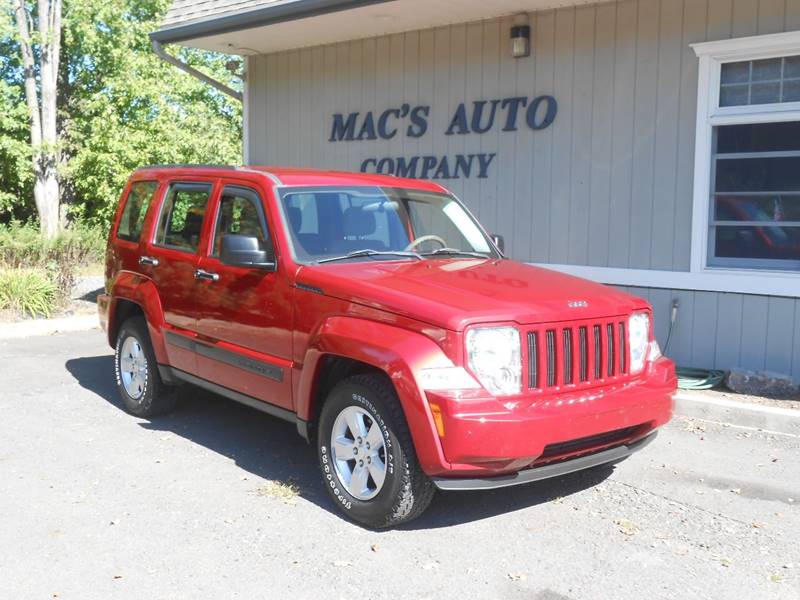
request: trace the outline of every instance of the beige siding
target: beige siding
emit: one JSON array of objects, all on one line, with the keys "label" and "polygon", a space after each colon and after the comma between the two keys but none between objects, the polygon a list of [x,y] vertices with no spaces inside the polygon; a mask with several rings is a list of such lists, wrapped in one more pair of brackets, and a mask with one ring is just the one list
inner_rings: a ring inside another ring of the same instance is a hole
[{"label": "beige siding", "polygon": [[[693,42],[800,29],[800,0],[625,0],[540,12],[532,16],[534,56],[520,60],[510,59],[507,39],[512,19],[497,19],[251,58],[249,78],[250,161],[355,170],[369,157],[498,153],[487,179],[451,180],[442,182],[464,199],[489,229],[503,234],[512,257],[525,261],[685,271],[689,268],[698,61],[689,46]],[[670,347],[684,364],[770,368],[800,376],[800,301],[717,293],[643,290],[656,305],[659,330],[663,339],[672,297],[682,299],[681,317]],[[485,135],[443,135],[459,102],[552,94],[559,102],[559,114],[552,127],[535,133],[523,125],[515,134],[495,128]],[[431,105],[428,134],[417,140],[399,135],[392,141],[328,142],[333,114],[382,110],[405,103]],[[713,335],[706,335],[700,323],[713,323]]]},{"label": "beige siding", "polygon": [[[537,13],[533,17],[534,57],[517,61],[509,57],[507,37],[511,19],[498,19],[252,58],[250,78],[251,157],[254,162],[298,164],[356,170],[367,157],[497,152],[489,180],[444,181],[466,200],[488,227],[505,235],[511,253],[518,259],[542,262],[687,271],[689,263],[697,62],[689,43],[800,27],[800,0],[625,0]],[[449,119],[458,102],[552,93],[560,103],[556,123],[546,131],[501,132],[498,127],[483,135],[444,136]],[[432,105],[429,133],[419,140],[399,136],[391,141],[328,143],[332,113],[383,109],[404,103]]]},{"label": "beige siding", "polygon": [[681,365],[725,369],[739,367],[754,370],[767,370],[790,375],[800,382],[800,299],[678,290],[661,290],[641,288],[623,288],[632,293],[645,298],[652,304],[656,315],[656,334],[661,346],[665,345],[668,337],[671,308],[674,298],[679,302],[678,314],[670,341],[668,354]]}]

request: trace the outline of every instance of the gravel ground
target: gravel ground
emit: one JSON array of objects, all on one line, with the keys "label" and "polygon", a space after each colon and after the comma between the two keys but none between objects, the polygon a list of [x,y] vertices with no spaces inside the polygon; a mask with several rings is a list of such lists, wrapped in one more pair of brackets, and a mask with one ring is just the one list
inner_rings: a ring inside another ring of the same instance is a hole
[{"label": "gravel ground", "polygon": [[704,396],[711,398],[728,400],[778,408],[787,408],[800,410],[800,393],[790,398],[780,399],[736,393],[726,389],[696,391],[690,390],[682,390],[682,393],[695,396],[702,398]]},{"label": "gravel ground", "polygon": [[294,427],[205,393],[187,393],[177,413],[148,423],[121,412],[112,379],[113,359],[101,333],[94,331],[0,343],[0,371],[7,386],[0,398],[0,598],[128,599],[157,598],[488,598],[548,600],[741,598],[779,600],[800,598],[800,439],[682,419],[675,419],[647,449],[615,467],[497,492],[440,493],[424,517],[396,531],[373,532],[343,521],[322,489],[313,451],[295,434]]}]

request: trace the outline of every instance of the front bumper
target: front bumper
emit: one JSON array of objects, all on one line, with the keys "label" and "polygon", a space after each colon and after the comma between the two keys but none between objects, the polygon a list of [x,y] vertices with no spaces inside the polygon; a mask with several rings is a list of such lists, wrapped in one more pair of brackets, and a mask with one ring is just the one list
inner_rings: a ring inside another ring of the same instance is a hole
[{"label": "front bumper", "polygon": [[494,489],[524,484],[556,477],[602,465],[618,463],[647,445],[654,440],[658,432],[654,431],[645,437],[633,442],[601,451],[571,459],[528,469],[510,474],[493,477],[473,478],[433,478],[434,483],[440,490],[457,491]]},{"label": "front bumper", "polygon": [[616,448],[633,447],[671,419],[673,408],[673,397],[676,386],[674,366],[670,360],[662,358],[648,365],[645,372],[633,380],[614,386],[580,390],[563,390],[547,396],[514,398],[508,400],[485,396],[485,392],[471,395],[426,392],[428,402],[440,415],[444,435],[438,436],[444,460],[436,469],[427,470],[429,476],[436,478],[463,478],[508,476],[527,470],[534,470]]}]

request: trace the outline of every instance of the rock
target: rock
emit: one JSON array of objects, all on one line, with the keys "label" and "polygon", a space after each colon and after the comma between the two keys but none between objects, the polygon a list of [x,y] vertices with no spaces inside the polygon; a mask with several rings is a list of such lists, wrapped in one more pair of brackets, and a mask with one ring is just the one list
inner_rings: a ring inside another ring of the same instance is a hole
[{"label": "rock", "polygon": [[776,373],[768,372],[757,372],[741,369],[732,369],[726,377],[725,383],[732,391],[742,394],[775,398],[792,398],[800,392],[791,377]]}]

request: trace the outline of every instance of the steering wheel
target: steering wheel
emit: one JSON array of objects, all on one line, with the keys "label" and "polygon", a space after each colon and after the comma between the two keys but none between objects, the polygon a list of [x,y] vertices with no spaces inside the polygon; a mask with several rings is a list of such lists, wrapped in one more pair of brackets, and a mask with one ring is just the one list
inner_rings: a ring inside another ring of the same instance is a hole
[{"label": "steering wheel", "polygon": [[433,241],[441,245],[442,248],[446,248],[448,245],[446,241],[442,238],[436,235],[424,235],[412,241],[412,242],[403,250],[407,252],[412,250],[421,244],[427,241]]}]

